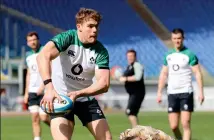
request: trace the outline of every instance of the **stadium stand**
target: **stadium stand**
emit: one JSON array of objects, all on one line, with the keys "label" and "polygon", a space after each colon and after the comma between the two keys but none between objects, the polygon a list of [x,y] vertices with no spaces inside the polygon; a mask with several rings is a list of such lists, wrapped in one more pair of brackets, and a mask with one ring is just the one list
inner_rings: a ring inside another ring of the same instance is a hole
[{"label": "stadium stand", "polygon": [[[38,0],[33,3],[29,1],[22,0],[18,1],[13,0],[9,1],[7,0],[3,0],[2,3],[8,7],[12,8],[19,11],[38,19],[53,25],[56,27],[61,28],[65,30],[75,28],[75,22],[74,17],[79,8],[83,6],[82,3],[84,3],[84,7],[90,7],[95,9],[101,12],[103,16],[103,21],[100,27],[100,35],[99,39],[103,42],[109,51],[110,55],[110,66],[121,65],[119,66],[126,67],[126,58],[125,54],[128,49],[133,48],[137,50],[138,54],[138,58],[140,62],[144,64],[145,68],[145,77],[154,77],[158,76],[159,71],[162,64],[163,55],[167,49],[162,43],[151,31],[144,23],[140,18],[129,6],[126,2],[121,0],[109,1],[97,1],[93,0],[89,2],[90,1],[83,0],[72,2],[74,1],[64,1],[59,3],[57,0],[48,1]],[[50,39],[53,35],[44,30],[39,27],[33,26],[25,22],[15,18],[11,17],[11,22],[18,22],[19,26],[18,30],[19,36],[19,46],[25,45],[25,37],[26,33],[30,30],[36,30],[40,35],[42,45],[43,44]],[[6,18],[8,15],[5,14],[2,18]],[[149,51],[150,55],[147,55]]]},{"label": "stadium stand", "polygon": [[181,0],[177,0],[176,3],[174,1],[168,0],[161,0],[163,1],[155,0],[144,0],[144,2],[161,21],[169,30],[171,30],[176,27],[179,27],[184,29],[186,33],[185,37],[186,39],[185,43],[187,47],[191,49],[199,58],[200,61],[210,74],[214,75],[214,54],[213,56],[214,49],[213,45],[214,39],[213,37],[214,33],[214,11],[213,4],[214,6],[214,1],[210,0],[187,0],[189,1]]},{"label": "stadium stand", "polygon": [[[61,28],[65,30],[75,28],[75,24],[74,17],[79,8],[83,6],[82,3],[84,3],[84,7],[91,7],[101,12],[103,16],[103,22],[101,23],[101,27],[99,40],[103,42],[109,51],[110,55],[110,66],[121,65],[119,66],[126,67],[126,59],[125,54],[128,48],[135,48],[138,52],[138,60],[145,65],[145,78],[153,77],[157,77],[162,63],[163,56],[167,49],[162,43],[151,31],[140,18],[129,6],[124,0],[106,1],[102,1],[90,0],[92,1],[81,0],[73,2],[71,1],[66,1],[60,2],[56,0],[48,1],[38,0],[33,2],[22,0],[18,1],[14,0],[2,0],[2,4],[45,22],[49,23],[56,27]],[[169,30],[173,29],[175,27],[182,27],[186,32],[186,40],[185,44],[194,52],[197,54],[203,66],[214,76],[214,63],[213,65],[214,57],[212,54],[213,50],[212,42],[214,42],[212,35],[214,32],[214,20],[213,15],[214,11],[212,7],[214,1],[206,0],[205,4],[203,0],[196,1],[192,0],[187,1],[179,0],[176,4],[172,1],[168,0],[161,1],[155,0],[154,1],[144,0],[144,2]],[[40,33],[41,43],[43,44],[49,40],[53,35],[42,28],[37,26],[34,26],[14,17],[10,17],[10,32],[12,32],[13,23],[18,23],[18,47],[25,45],[25,36],[28,31],[35,30]],[[11,50],[11,57],[14,57],[14,47],[12,43],[10,44]],[[1,22],[10,15],[4,14],[1,18]],[[1,36],[1,41],[5,46],[5,41],[4,36]],[[1,31],[1,35],[5,33],[4,27]],[[4,56],[4,50],[1,50],[1,55]],[[10,33],[10,39],[13,39],[12,33]],[[18,48],[18,56],[21,52]],[[197,11],[193,9],[198,9]]]}]

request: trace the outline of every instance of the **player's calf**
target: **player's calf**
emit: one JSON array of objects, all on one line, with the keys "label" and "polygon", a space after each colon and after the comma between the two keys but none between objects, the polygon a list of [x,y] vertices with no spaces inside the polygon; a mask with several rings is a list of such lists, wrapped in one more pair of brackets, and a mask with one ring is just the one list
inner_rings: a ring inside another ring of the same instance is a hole
[{"label": "player's calf", "polygon": [[33,131],[34,139],[40,140],[41,131],[40,126],[40,122],[39,113],[32,113],[32,123]]},{"label": "player's calf", "polygon": [[190,125],[191,113],[186,111],[182,111],[181,116],[181,122],[183,129],[183,140],[190,140],[191,138],[191,129]]}]

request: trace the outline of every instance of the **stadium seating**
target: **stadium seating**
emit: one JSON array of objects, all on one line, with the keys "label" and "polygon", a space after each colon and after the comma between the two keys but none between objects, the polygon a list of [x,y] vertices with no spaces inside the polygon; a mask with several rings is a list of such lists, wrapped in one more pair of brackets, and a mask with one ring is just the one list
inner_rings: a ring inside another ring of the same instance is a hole
[{"label": "stadium seating", "polygon": [[214,6],[214,1],[210,0],[177,0],[176,2],[171,0],[144,0],[144,2],[161,21],[167,28],[171,30],[176,27],[179,27],[184,29],[186,33],[185,37],[186,39],[185,43],[187,47],[191,49],[199,58],[200,61],[205,68],[213,75],[214,75],[214,54],[213,56],[214,48],[213,44],[214,40],[213,36],[214,34],[214,11],[213,4]]},{"label": "stadium seating", "polygon": [[[162,43],[151,31],[134,11],[130,7],[124,0],[102,1],[93,0],[89,1],[83,0],[75,1],[67,1],[60,2],[56,0],[48,1],[40,0],[34,1],[18,0],[20,1],[12,0],[2,0],[2,4],[31,16],[40,20],[48,23],[65,30],[75,28],[75,22],[74,18],[75,14],[79,9],[79,7],[90,7],[100,11],[103,16],[103,21],[100,27],[100,36],[99,38],[107,48],[110,54],[110,66],[119,65],[123,67],[127,66],[125,54],[128,48],[132,48],[136,49],[138,53],[138,59],[145,67],[145,77],[157,77],[162,64],[163,56],[167,49]],[[214,42],[214,38],[210,35],[213,34],[214,22],[213,14],[214,12],[213,6],[213,1],[207,0],[205,4],[204,0],[193,1],[195,0],[179,0],[175,2],[170,0],[165,0],[161,1],[157,0],[149,1],[151,0],[144,0],[144,2],[164,24],[169,30],[173,29],[175,27],[182,27],[186,32],[186,39],[185,43],[192,51],[198,55],[200,61],[210,73],[214,75],[214,59],[212,42]],[[18,43],[19,47],[25,45],[25,36],[28,31],[34,30],[40,33],[41,43],[45,44],[53,35],[42,28],[34,26],[16,18],[12,17],[10,20],[10,39],[13,40],[12,32],[13,34],[13,23],[18,22]],[[5,40],[4,36],[5,32],[4,27],[1,31],[1,41],[5,46]],[[12,41],[10,41],[11,52],[15,51]],[[1,22],[10,15],[4,14],[1,18]],[[21,50],[18,50],[18,54],[20,54]],[[15,53],[11,53],[11,58]],[[1,50],[1,54],[5,51]]]},{"label": "stadium seating", "polygon": [[[84,7],[90,7],[100,11],[103,16],[103,21],[100,27],[100,36],[99,38],[107,48],[109,50],[110,58],[110,66],[121,65],[119,66],[125,67],[127,64],[126,57],[126,53],[127,49],[132,48],[136,49],[138,53],[138,60],[145,65],[145,77],[156,77],[162,64],[163,55],[166,51],[166,47],[159,40],[148,28],[143,22],[140,18],[130,7],[126,2],[122,0],[108,1],[102,1],[90,0],[92,1],[81,0],[73,2],[74,1],[66,1],[60,2],[56,0],[49,1],[39,0],[32,2],[33,1],[19,0],[20,1],[12,0],[3,0],[2,3],[7,6],[14,9],[22,12],[33,17],[41,20],[51,24],[59,28],[65,29],[75,28],[75,22],[74,17],[79,8],[83,6],[82,3],[84,3]],[[35,30],[40,33],[41,43],[43,44],[53,36],[42,28],[33,26],[15,18],[12,18],[14,22],[18,22],[20,27],[18,32],[19,34],[19,45],[25,45],[25,37],[26,33],[30,30]]]}]

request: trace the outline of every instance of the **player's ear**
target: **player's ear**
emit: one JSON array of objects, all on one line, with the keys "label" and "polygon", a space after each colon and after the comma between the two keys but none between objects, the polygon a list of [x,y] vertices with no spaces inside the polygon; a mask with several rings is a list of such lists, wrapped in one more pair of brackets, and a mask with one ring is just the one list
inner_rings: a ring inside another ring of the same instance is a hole
[{"label": "player's ear", "polygon": [[82,24],[76,24],[77,30],[80,30],[78,31],[82,32],[81,25]]}]

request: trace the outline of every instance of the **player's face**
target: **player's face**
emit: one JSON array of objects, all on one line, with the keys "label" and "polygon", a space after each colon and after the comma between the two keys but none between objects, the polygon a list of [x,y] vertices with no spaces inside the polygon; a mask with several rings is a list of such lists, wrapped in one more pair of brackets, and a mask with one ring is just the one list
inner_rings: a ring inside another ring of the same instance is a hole
[{"label": "player's face", "polygon": [[134,53],[130,52],[128,53],[127,54],[127,59],[129,64],[133,63],[134,61],[135,63],[136,58]]},{"label": "player's face", "polygon": [[39,47],[39,42],[38,38],[34,35],[32,36],[28,36],[27,39],[27,45],[32,49],[37,49],[38,45]]},{"label": "player's face", "polygon": [[98,24],[99,26],[98,22],[93,19],[89,19],[89,20],[84,22],[81,24],[77,25],[77,27],[80,32],[84,42],[82,43],[93,43],[97,40],[98,30]]},{"label": "player's face", "polygon": [[175,48],[178,48],[182,47],[183,43],[183,37],[181,33],[177,33],[177,34],[172,33],[171,37],[173,44]]}]

